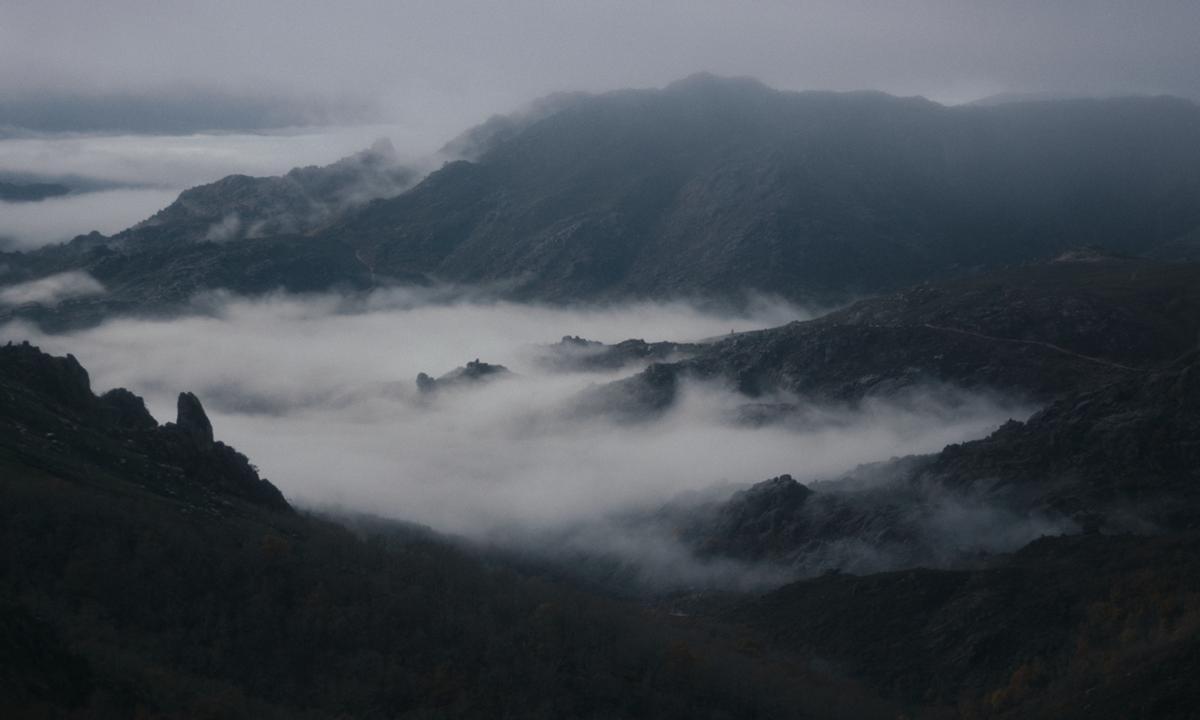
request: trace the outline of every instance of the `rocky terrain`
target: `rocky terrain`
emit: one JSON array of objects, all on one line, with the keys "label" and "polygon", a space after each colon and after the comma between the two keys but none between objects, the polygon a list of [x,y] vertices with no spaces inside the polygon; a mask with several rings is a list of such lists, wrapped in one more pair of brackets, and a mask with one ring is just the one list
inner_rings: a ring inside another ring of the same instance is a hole
[{"label": "rocky terrain", "polygon": [[1157,533],[1200,529],[1200,394],[1200,356],[1192,354],[1171,367],[1063,396],[1025,422],[1011,421],[984,439],[950,446],[935,455],[902,459],[863,467],[849,476],[807,487],[785,476],[758,484],[720,503],[667,510],[666,519],[702,554],[783,564],[809,576],[825,570],[870,571],[909,566],[948,567],[1019,546],[1044,534],[1088,532],[1121,533]]},{"label": "rocky terrain", "polygon": [[876,400],[951,397],[949,387],[1021,395],[1043,408],[1025,421],[1011,420],[984,439],[947,447],[937,454],[876,463],[806,487],[785,475],[736,493],[730,498],[676,503],[638,521],[680,539],[701,556],[775,565],[805,577],[832,570],[860,573],[916,566],[955,567],[1016,548],[1045,534],[1186,531],[1200,523],[1199,467],[1200,405],[1196,384],[1200,268],[1086,254],[940,284],[931,284],[861,302],[818,319],[722,339],[698,347],[692,357],[672,363],[656,363],[635,376],[584,392],[577,409],[646,424],[673,405],[690,382],[723,383],[746,398],[734,422],[752,425],[787,423],[804,427],[813,407],[859,407]]},{"label": "rocky terrain", "polygon": [[1187,718],[1194,713],[1199,691],[1192,679],[1200,668],[1200,572],[1195,531],[1158,537],[1088,535],[1042,539],[1009,556],[998,557],[982,568],[958,571],[918,569],[864,576],[832,574],[787,586],[727,612],[726,618],[758,627],[771,638],[770,645],[817,656],[918,707],[941,708],[947,717],[986,718]]},{"label": "rocky terrain", "polygon": [[662,410],[672,404],[683,381],[720,381],[755,399],[779,393],[808,400],[850,403],[948,383],[958,387],[1020,394],[1039,401],[1125,379],[1143,377],[1147,371],[1167,366],[1195,348],[1200,333],[1200,266],[1077,253],[1045,263],[1028,264],[941,283],[931,283],[861,302],[817,319],[718,339],[684,361],[654,364],[638,375],[598,390],[590,400],[602,407],[619,407],[634,415]]},{"label": "rocky terrain", "polygon": [[632,366],[654,362],[667,362],[694,355],[703,346],[693,343],[679,343],[667,341],[647,342],[643,339],[630,339],[613,344],[607,344],[582,338],[578,336],[564,336],[559,343],[539,348],[536,360],[539,366],[557,372],[585,372],[621,370]]}]

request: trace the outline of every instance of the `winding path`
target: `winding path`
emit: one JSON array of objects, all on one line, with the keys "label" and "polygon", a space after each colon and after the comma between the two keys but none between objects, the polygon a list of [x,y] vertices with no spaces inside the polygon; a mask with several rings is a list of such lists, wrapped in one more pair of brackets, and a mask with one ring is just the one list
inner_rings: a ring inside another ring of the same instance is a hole
[{"label": "winding path", "polygon": [[1030,345],[1042,347],[1078,359],[1125,371],[1138,372],[1146,372],[1144,368],[1139,368],[1080,354],[1057,345],[1046,342],[1033,340],[1025,340],[992,336],[968,330],[935,325],[928,323],[923,323],[924,327],[934,330],[955,333],[992,341]]}]

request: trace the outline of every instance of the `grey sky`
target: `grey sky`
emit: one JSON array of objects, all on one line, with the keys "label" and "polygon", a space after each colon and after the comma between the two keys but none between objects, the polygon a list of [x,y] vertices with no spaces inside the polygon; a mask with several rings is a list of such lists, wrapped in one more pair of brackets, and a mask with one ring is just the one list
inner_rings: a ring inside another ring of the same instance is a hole
[{"label": "grey sky", "polygon": [[[412,2],[372,0],[329,2],[222,0],[183,2],[168,0],[6,0],[0,6],[0,95],[11,103],[82,94],[178,98],[201,92],[210,110],[218,94],[234,97],[226,114],[238,116],[238,98],[245,100],[245,126],[289,120],[376,121],[445,129],[444,135],[551,91],[661,85],[697,70],[752,75],[781,88],[879,89],[955,103],[998,92],[1163,93],[1200,97],[1200,4],[1194,0],[1059,0],[866,2],[854,0],[719,2],[712,0],[608,1],[533,0]],[[284,109],[275,115],[263,109],[266,100]]]}]

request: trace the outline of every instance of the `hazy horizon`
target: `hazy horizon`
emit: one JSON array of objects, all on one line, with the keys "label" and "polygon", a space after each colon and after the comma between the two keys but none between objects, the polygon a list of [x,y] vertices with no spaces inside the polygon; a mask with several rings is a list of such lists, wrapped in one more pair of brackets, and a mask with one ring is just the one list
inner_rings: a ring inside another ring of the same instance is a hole
[{"label": "hazy horizon", "polygon": [[[758,2],[750,13],[740,4],[714,1],[652,4],[593,2],[548,3],[529,0],[498,5],[471,1],[431,4],[362,0],[333,6],[279,2],[152,3],[124,0],[99,8],[76,0],[16,1],[0,9],[0,120],[7,114],[50,128],[71,129],[70,115],[90,106],[92,123],[112,122],[121,112],[95,100],[109,98],[154,108],[137,116],[135,132],[213,129],[244,130],[306,125],[394,124],[447,138],[480,120],[556,91],[598,92],[629,87],[657,87],[696,72],[752,76],[781,89],[877,90],[956,104],[1000,93],[1163,94],[1200,98],[1200,48],[1194,41],[1200,5],[1172,0],[1133,4],[1114,0],[977,5],[931,0],[901,7],[886,2]],[[31,103],[41,103],[39,112],[20,112]]]},{"label": "hazy horizon", "polygon": [[1200,99],[1200,48],[1190,31],[1200,25],[1200,5],[1170,0],[1138,4],[1073,0],[988,6],[929,0],[902,8],[885,2],[757,2],[751,12],[732,2],[613,3],[592,1],[553,3],[525,0],[499,5],[470,1],[429,4],[362,0],[332,6],[281,2],[154,3],[124,0],[99,7],[76,0],[15,0],[0,7],[0,177],[45,181],[68,176],[113,187],[34,203],[0,203],[0,249],[27,249],[97,230],[108,235],[147,218],[184,189],[232,174],[276,175],[298,166],[329,163],[388,136],[406,159],[429,158],[442,144],[496,114],[507,114],[551,93],[661,87],[697,72],[753,77],[781,90],[874,90],[955,105],[1002,94],[1039,97],[1167,94]]}]

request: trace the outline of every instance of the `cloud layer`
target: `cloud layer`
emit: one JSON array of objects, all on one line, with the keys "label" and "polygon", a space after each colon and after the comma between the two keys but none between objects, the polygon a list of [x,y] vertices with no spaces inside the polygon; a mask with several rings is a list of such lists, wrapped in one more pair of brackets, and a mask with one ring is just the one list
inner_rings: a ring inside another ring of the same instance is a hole
[{"label": "cloud layer", "polygon": [[52,198],[36,202],[12,203],[0,201],[0,250],[25,250],[65,241],[94,230],[106,234],[117,232],[145,219],[174,200],[179,192],[172,190],[148,189],[116,189]]},{"label": "cloud layer", "polygon": [[86,273],[73,271],[52,275],[28,282],[11,285],[0,289],[0,306],[15,306],[31,303],[38,303],[44,305],[53,305],[67,299],[98,294],[105,292],[103,285]]},{"label": "cloud layer", "polygon": [[[757,76],[772,84],[797,89],[875,89],[955,101],[1002,91],[1161,92],[1200,96],[1200,46],[1194,41],[1200,6],[1187,0],[1060,0],[989,3],[931,0],[897,3],[878,0],[767,0],[750,6],[725,0],[671,0],[649,3],[626,0],[515,0],[501,4],[472,0],[434,2],[355,0],[338,4],[224,0],[196,3],[114,0],[101,7],[82,0],[9,0],[0,11],[0,93],[138,94],[176,99],[182,90],[249,98],[276,97],[281,108],[374,105],[377,116],[409,125],[458,129],[550,91],[660,85],[699,70]],[[247,101],[244,116],[271,116],[255,102]]]},{"label": "cloud layer", "polygon": [[[220,437],[248,454],[289,497],[307,504],[333,504],[428,524],[440,530],[480,537],[514,526],[547,530],[615,513],[657,506],[678,493],[725,483],[749,483],[787,472],[803,481],[836,475],[860,463],[911,453],[936,451],[948,443],[981,436],[1006,419],[1029,411],[985,397],[945,391],[851,408],[824,408],[801,428],[784,425],[752,428],[730,422],[740,398],[717,384],[688,386],[678,407],[654,423],[627,425],[609,418],[569,419],[570,400],[587,387],[618,377],[613,374],[553,374],[538,369],[535,346],[572,333],[612,342],[632,336],[694,340],[803,317],[803,312],[784,306],[764,306],[753,318],[705,314],[682,304],[640,305],[588,310],[568,310],[506,304],[424,304],[406,293],[380,293],[365,311],[350,311],[337,298],[216,301],[212,314],[159,322],[122,320],[70,336],[43,336],[20,324],[4,328],[3,339],[29,339],[55,353],[73,352],[91,372],[97,390],[120,385],[144,395],[157,418],[170,420],[176,392],[191,389],[204,401]],[[414,386],[418,371],[437,375],[475,358],[509,366],[515,377],[471,388],[423,397]]]}]

